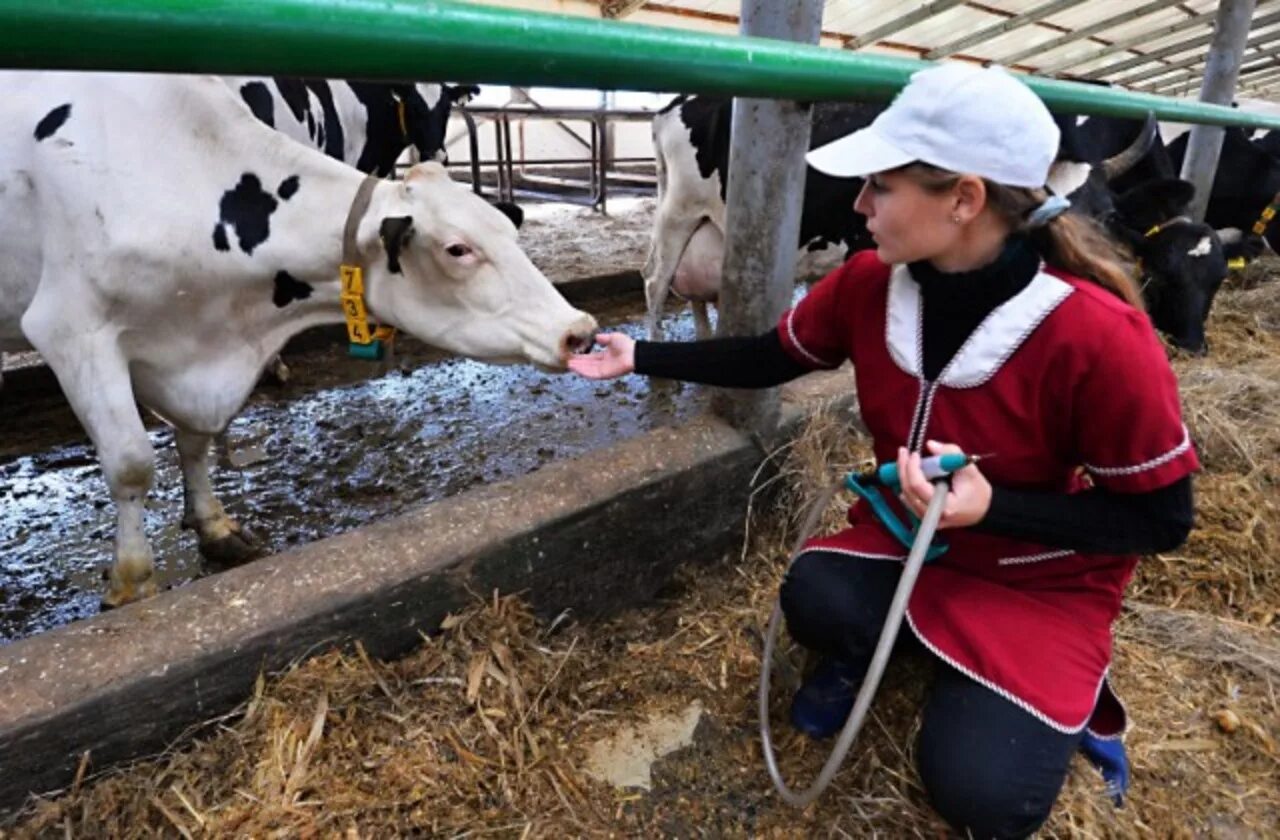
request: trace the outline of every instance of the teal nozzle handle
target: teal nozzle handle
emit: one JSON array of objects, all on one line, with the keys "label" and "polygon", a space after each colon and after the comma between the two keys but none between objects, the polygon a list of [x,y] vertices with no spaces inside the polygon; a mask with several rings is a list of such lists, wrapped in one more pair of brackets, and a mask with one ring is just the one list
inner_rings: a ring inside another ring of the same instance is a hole
[{"label": "teal nozzle handle", "polygon": [[[922,459],[921,466],[926,479],[932,481],[956,471],[975,461],[979,458],[961,453],[946,453],[946,454],[930,456]],[[896,462],[887,462],[872,472],[859,477],[859,481],[864,484],[876,484],[893,488],[900,484]]]}]

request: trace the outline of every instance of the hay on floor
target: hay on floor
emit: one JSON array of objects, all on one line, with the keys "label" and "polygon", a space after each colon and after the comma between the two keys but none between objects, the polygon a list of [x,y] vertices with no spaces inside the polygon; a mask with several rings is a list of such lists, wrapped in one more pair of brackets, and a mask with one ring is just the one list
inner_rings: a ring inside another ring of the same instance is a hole
[{"label": "hay on floor", "polygon": [[[740,553],[681,573],[658,602],[594,626],[536,620],[517,599],[496,594],[453,617],[413,655],[385,664],[360,651],[332,651],[263,681],[239,711],[207,726],[163,757],[78,782],[73,790],[33,806],[3,837],[127,837],[648,836],[939,836],[944,830],[925,800],[911,754],[930,666],[911,659],[893,664],[854,752],[829,792],[813,807],[799,813],[777,800],[763,770],[754,715],[762,632],[802,510],[833,475],[867,457],[866,442],[829,418],[821,418],[781,453],[773,504],[756,495],[749,538]],[[1125,809],[1112,808],[1095,773],[1078,759],[1043,837],[1280,837],[1280,737],[1277,539],[1276,483],[1280,452],[1280,305],[1264,286],[1222,292],[1211,325],[1208,358],[1174,357],[1184,388],[1186,417],[1206,465],[1197,485],[1199,527],[1186,547],[1141,563],[1128,608],[1119,621],[1113,679],[1134,721],[1128,740],[1135,780]],[[589,745],[654,712],[677,712],[696,700],[706,710],[692,744],[655,764],[652,791],[614,790],[586,776],[581,767]],[[793,650],[777,670],[773,712],[784,774],[797,783],[813,778],[829,749],[792,734],[780,722],[801,661]],[[837,528],[847,499],[829,507],[823,522]]]}]

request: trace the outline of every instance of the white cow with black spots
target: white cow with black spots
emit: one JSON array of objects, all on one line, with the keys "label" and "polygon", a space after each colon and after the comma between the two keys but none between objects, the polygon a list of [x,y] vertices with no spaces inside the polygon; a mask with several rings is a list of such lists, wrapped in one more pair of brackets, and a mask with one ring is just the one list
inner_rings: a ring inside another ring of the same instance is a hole
[{"label": "white cow with black spots", "polygon": [[[259,120],[298,141],[311,146],[366,173],[386,177],[394,176],[396,163],[411,149],[416,160],[446,162],[445,137],[453,104],[465,104],[480,91],[477,86],[364,82],[291,77],[222,77]],[[268,373],[281,384],[287,381],[291,372],[279,356],[267,364]]]},{"label": "white cow with black spots", "polygon": [[153,554],[143,528],[143,504],[152,484],[154,455],[137,407],[139,402],[173,425],[185,487],[184,525],[196,531],[203,555],[242,561],[257,551],[211,492],[207,460],[210,440],[238,413],[263,368],[289,337],[311,326],[341,322],[339,267],[348,215],[356,218],[354,245],[365,279],[369,316],[446,350],[491,362],[528,362],[562,370],[569,354],[589,347],[596,321],[568,305],[519,248],[512,220],[429,163],[413,168],[403,182],[375,181],[363,213],[350,213],[365,175],[267,127],[256,119],[223,80],[212,77],[52,73],[0,73],[0,260],[0,351],[39,350],[95,445],[117,509],[116,550],[104,604],[118,605],[154,593]]}]

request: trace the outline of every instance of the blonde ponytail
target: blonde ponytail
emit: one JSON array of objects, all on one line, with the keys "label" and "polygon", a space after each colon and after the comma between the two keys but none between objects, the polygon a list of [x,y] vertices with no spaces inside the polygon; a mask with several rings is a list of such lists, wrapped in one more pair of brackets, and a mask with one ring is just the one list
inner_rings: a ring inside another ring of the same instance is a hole
[{"label": "blonde ponytail", "polygon": [[1136,271],[1126,254],[1103,230],[1094,220],[1074,213],[1064,213],[1037,227],[1027,227],[1026,217],[1048,197],[1045,191],[1013,188],[987,182],[988,196],[996,210],[1010,222],[1015,222],[1014,229],[1028,233],[1033,244],[1046,262],[1103,287],[1139,310],[1145,309],[1141,293],[1134,279]]},{"label": "blonde ponytail", "polygon": [[[1141,293],[1134,279],[1136,273],[1132,259],[1094,220],[1074,213],[1062,213],[1042,225],[1032,227],[1027,219],[1048,197],[1046,190],[1009,187],[983,178],[988,203],[1013,231],[1027,234],[1036,249],[1047,263],[1103,287],[1139,310],[1145,309]],[[960,175],[918,161],[903,168],[925,189],[932,192],[944,192],[954,186]]]}]

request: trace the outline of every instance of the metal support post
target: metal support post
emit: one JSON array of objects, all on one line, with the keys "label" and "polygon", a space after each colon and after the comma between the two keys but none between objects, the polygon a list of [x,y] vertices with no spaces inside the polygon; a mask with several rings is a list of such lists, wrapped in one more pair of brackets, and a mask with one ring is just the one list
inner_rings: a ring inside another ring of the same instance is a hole
[{"label": "metal support post", "polygon": [[[788,100],[734,99],[727,192],[726,251],[723,263],[723,282],[717,311],[719,335],[753,335],[770,329],[785,309],[793,291],[801,208],[810,131],[810,108]],[[742,0],[740,34],[818,43],[823,7],[822,0],[800,0],[787,4],[772,0]],[[758,391],[720,390],[713,395],[713,410],[738,428],[768,440],[776,429],[780,413],[780,396],[777,388]]]},{"label": "metal support post", "polygon": [[593,120],[599,143],[598,154],[593,157],[599,162],[598,201],[597,209],[603,215],[607,215],[607,182],[613,146],[610,130],[610,123],[607,115],[601,114]]},{"label": "metal support post", "polygon": [[480,167],[480,159],[478,135],[478,129],[473,116],[463,108],[461,112],[466,128],[468,139],[469,163],[473,192],[477,195],[483,195]]},{"label": "metal support post", "polygon": [[[1224,105],[1230,104],[1233,98],[1255,4],[1255,0],[1221,0],[1216,18],[1213,41],[1210,46],[1199,99],[1203,102]],[[1194,184],[1195,194],[1187,212],[1195,221],[1203,221],[1219,160],[1224,130],[1216,126],[1194,125],[1191,129],[1180,177]]]}]

